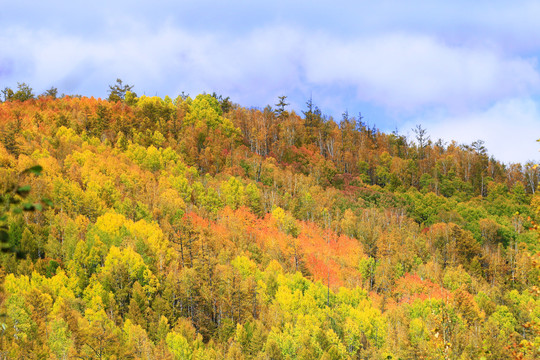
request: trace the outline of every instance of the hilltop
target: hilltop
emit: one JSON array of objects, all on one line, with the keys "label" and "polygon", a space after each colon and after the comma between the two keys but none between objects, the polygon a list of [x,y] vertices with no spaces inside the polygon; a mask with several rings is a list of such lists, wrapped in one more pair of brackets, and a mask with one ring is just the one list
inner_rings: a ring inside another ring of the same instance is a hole
[{"label": "hilltop", "polygon": [[[381,359],[536,358],[540,351],[539,247],[537,226],[540,215],[540,197],[536,194],[539,172],[534,164],[504,165],[489,155],[481,140],[468,145],[431,140],[423,127],[415,127],[416,142],[396,133],[386,134],[347,114],[339,122],[324,116],[310,100],[301,115],[289,110],[283,96],[277,105],[263,109],[246,108],[218,95],[159,97],[138,96],[125,87],[112,88],[109,100],[74,96],[58,97],[54,90],[37,98],[30,92],[5,93],[0,108],[0,175],[4,195],[16,184],[29,185],[28,201],[36,203],[47,197],[52,203],[35,212],[5,211],[9,240],[0,259],[2,329],[0,351],[5,358],[212,359],[320,359],[373,358]],[[43,167],[41,177],[22,172],[35,164]]]}]

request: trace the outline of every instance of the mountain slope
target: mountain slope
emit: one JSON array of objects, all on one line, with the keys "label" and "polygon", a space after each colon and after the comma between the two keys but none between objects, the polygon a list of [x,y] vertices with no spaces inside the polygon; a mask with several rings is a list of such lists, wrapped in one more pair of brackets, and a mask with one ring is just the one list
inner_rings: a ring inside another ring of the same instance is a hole
[{"label": "mountain slope", "polygon": [[[0,103],[0,162],[4,189],[16,181],[31,185],[30,199],[49,197],[55,205],[38,212],[12,213],[8,219],[10,244],[27,255],[20,261],[11,253],[1,254],[3,329],[0,348],[6,358],[142,358],[146,359],[267,358],[535,358],[539,351],[538,234],[535,223],[538,217],[537,170],[533,164],[505,166],[488,156],[480,141],[467,146],[430,141],[418,133],[418,145],[397,134],[384,134],[350,117],[336,124],[311,105],[302,117],[283,108],[248,109],[209,95],[176,98],[138,97],[129,92],[118,102],[82,97],[42,98]],[[36,163],[44,168],[42,177],[17,174]]]}]

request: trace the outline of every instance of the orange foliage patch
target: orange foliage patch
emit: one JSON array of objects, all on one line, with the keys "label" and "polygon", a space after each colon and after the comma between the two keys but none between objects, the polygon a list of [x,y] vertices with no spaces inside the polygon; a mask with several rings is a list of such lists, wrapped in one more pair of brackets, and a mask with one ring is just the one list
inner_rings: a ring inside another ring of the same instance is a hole
[{"label": "orange foliage patch", "polygon": [[411,303],[418,299],[425,300],[431,298],[441,299],[449,296],[449,291],[429,280],[423,280],[419,275],[407,273],[405,275],[397,280],[395,288],[393,292],[394,298],[400,303]]}]

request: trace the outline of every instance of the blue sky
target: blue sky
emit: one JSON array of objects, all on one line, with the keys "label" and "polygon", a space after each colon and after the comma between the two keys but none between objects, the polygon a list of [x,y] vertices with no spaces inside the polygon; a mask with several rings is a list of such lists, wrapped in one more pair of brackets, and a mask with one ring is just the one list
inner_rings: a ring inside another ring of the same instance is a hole
[{"label": "blue sky", "polygon": [[539,159],[540,117],[540,1],[332,1],[239,1],[60,1],[2,1],[0,43],[0,87],[16,87],[17,82],[27,82],[39,93],[54,85],[62,93],[106,97],[108,86],[118,77],[133,85],[138,94],[176,96],[183,91],[192,95],[204,92],[223,94],[242,106],[262,108],[277,101],[278,96],[286,94],[293,110],[302,111],[310,95],[325,114],[339,118],[346,109],[351,116],[362,112],[364,120],[385,131],[397,130],[412,139],[412,127],[421,123],[434,140],[440,138],[466,144],[481,138],[492,155],[505,162],[522,162]]}]

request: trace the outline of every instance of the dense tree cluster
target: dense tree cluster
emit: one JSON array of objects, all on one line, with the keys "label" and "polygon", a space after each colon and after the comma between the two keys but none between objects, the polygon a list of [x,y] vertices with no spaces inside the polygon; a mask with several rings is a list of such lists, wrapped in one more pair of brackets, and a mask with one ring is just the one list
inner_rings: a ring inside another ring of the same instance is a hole
[{"label": "dense tree cluster", "polygon": [[[13,252],[0,253],[0,359],[303,359],[536,359],[540,354],[540,270],[538,170],[534,163],[505,165],[488,156],[481,140],[468,145],[432,141],[421,125],[415,129],[416,142],[396,133],[386,134],[345,113],[340,123],[324,116],[310,99],[302,116],[287,110],[286,96],[280,97],[276,108],[247,109],[215,94],[169,98],[137,96],[129,86],[117,81],[107,100],[74,96],[58,97],[54,88],[37,98],[25,83],[15,92],[6,88],[0,108],[0,189],[3,194],[22,182],[32,189],[25,200],[32,204],[46,198],[48,206],[34,212],[5,212],[6,245],[25,255],[22,260]],[[39,165],[40,177],[19,175],[26,169]]]}]

